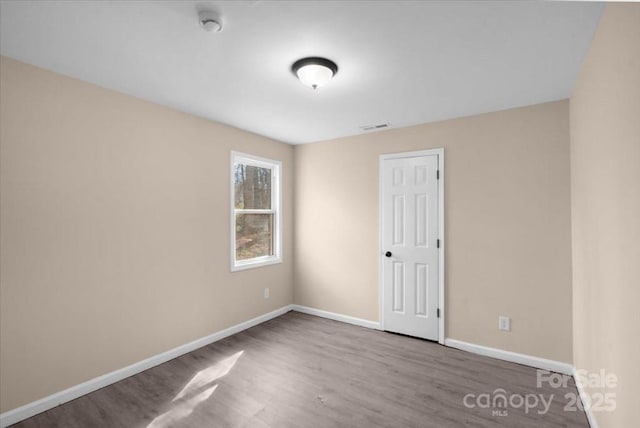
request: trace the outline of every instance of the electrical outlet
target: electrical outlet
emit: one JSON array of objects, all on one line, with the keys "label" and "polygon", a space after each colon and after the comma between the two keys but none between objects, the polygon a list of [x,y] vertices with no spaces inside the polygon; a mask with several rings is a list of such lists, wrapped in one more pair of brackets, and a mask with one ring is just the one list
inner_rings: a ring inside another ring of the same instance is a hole
[{"label": "electrical outlet", "polygon": [[506,316],[499,316],[499,330],[508,331],[510,331],[510,318]]},{"label": "electrical outlet", "polygon": [[267,299],[270,297],[270,289],[268,288],[264,288],[264,298]]}]

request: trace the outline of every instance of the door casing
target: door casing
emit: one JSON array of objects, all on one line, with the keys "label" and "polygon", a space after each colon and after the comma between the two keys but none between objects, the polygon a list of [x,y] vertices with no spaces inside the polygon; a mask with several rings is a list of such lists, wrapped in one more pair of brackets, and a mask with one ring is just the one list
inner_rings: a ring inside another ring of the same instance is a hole
[{"label": "door casing", "polygon": [[426,150],[386,154],[380,155],[379,160],[379,310],[380,328],[385,331],[384,310],[384,292],[383,259],[385,250],[383,247],[383,237],[384,217],[383,196],[384,182],[383,171],[384,161],[390,159],[406,158],[433,155],[438,155],[438,169],[439,173],[438,188],[438,236],[440,240],[440,246],[438,256],[439,275],[438,276],[438,306],[440,313],[438,320],[438,343],[444,345],[445,341],[445,321],[446,317],[445,298],[445,254],[446,242],[445,237],[444,196],[444,182],[445,178],[444,161],[444,148],[439,148]]}]

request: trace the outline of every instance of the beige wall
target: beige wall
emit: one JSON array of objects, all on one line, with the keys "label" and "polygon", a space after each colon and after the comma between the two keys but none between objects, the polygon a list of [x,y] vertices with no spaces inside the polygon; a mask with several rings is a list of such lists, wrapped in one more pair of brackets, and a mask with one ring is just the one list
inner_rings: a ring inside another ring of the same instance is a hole
[{"label": "beige wall", "polygon": [[606,6],[592,45],[584,63],[570,103],[571,134],[571,175],[572,197],[574,305],[574,360],[577,368],[597,372],[601,369],[617,374],[620,384],[613,390],[594,390],[590,392],[614,392],[617,396],[616,412],[594,412],[600,427],[637,427],[640,390],[640,309],[640,169],[640,4],[631,4],[611,4]]},{"label": "beige wall", "polygon": [[[5,411],[291,303],[292,297],[292,147],[271,140],[155,105],[2,57],[0,65],[1,244],[0,331],[1,411]],[[229,150],[238,150],[283,161],[284,191],[284,264],[231,273],[229,267]],[[271,299],[263,299],[263,287],[271,287]]]},{"label": "beige wall", "polygon": [[[633,357],[640,354],[638,343],[639,259],[640,105],[640,5],[608,5],[572,98],[571,107],[564,101],[294,147],[175,111],[4,58],[0,62],[0,223],[0,333],[1,411],[5,411],[292,302],[370,320],[378,320],[378,155],[440,147],[446,148],[447,337],[576,364],[578,368],[613,370],[619,376],[618,413],[597,415],[603,426],[629,426],[640,377]],[[228,163],[230,149],[283,160],[285,183],[285,263],[231,274],[229,270]],[[512,332],[497,331],[497,316],[503,314],[512,317]],[[573,294],[571,287],[570,200],[573,220]],[[261,298],[264,286],[271,287],[271,300]],[[569,115],[571,120],[571,163],[569,159]],[[569,162],[571,166],[572,198],[569,191]]]},{"label": "beige wall", "polygon": [[[566,362],[572,362],[572,345],[568,101],[562,101],[477,116],[299,146],[295,147],[295,232],[294,303],[371,320],[378,320],[378,217],[378,166],[379,154],[445,147],[446,180],[446,337]],[[500,314],[512,317],[512,332],[498,332],[497,323]]]}]

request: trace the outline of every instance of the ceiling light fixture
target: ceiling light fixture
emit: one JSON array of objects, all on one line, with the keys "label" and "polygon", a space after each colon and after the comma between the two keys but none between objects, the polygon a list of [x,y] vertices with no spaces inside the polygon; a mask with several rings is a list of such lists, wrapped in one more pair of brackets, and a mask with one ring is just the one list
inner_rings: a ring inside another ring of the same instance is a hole
[{"label": "ceiling light fixture", "polygon": [[338,70],[338,66],[332,61],[325,58],[315,57],[307,57],[294,62],[291,69],[294,74],[303,84],[314,89],[314,90],[326,84],[334,77]]}]

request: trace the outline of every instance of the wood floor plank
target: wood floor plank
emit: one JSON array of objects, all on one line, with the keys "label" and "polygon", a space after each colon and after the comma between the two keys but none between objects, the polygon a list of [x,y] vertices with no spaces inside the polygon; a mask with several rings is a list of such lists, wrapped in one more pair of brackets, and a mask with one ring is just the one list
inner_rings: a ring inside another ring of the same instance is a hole
[{"label": "wood floor plank", "polygon": [[[202,348],[21,422],[15,428],[50,427],[125,427],[129,428],[192,427],[268,428],[389,427],[439,428],[452,427],[557,427],[586,428],[588,424],[583,411],[565,411],[566,394],[578,394],[572,380],[566,387],[552,388],[547,384],[537,389],[535,369],[449,348],[427,341],[363,328],[295,312],[290,312],[282,316]],[[542,406],[527,411],[523,408],[470,408],[464,405],[464,395],[492,394],[500,388],[508,396],[542,395],[547,399],[553,398],[547,413],[541,414]],[[507,414],[497,415],[493,410],[505,410]]]}]

